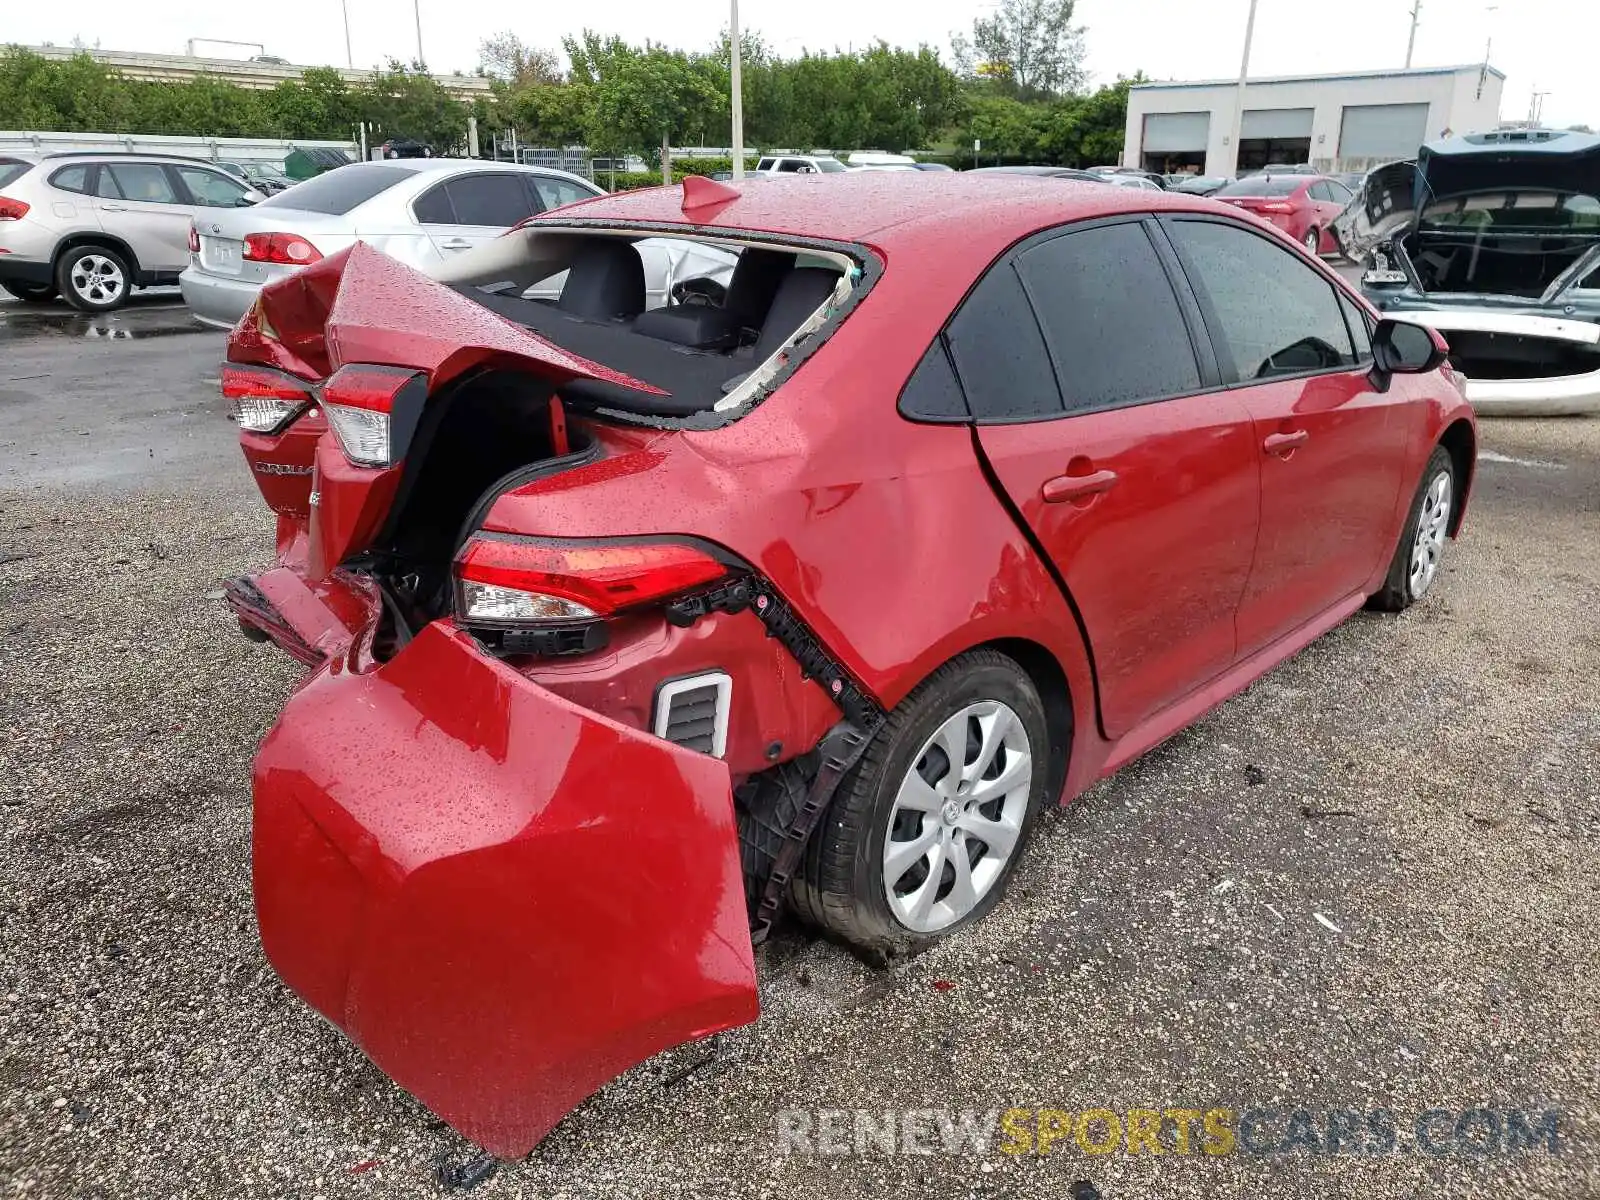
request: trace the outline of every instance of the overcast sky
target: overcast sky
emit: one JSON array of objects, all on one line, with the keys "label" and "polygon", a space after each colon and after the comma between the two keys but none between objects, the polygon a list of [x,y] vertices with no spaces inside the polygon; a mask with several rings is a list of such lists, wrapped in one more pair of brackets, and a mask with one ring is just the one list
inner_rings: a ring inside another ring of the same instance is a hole
[{"label": "overcast sky", "polygon": [[[1600,4],[1592,0],[1424,0],[1414,66],[1479,63],[1492,36],[1492,62],[1507,74],[1502,115],[1508,119],[1527,116],[1531,90],[1545,91],[1545,123],[1558,126],[1581,122],[1600,128],[1600,74],[1594,56],[1600,41]],[[75,37],[106,49],[182,53],[187,38],[266,40],[266,52],[299,63],[344,63],[344,41],[338,5],[331,0],[242,0],[77,0],[75,4],[9,3],[0,26],[0,39],[67,44]],[[588,27],[637,41],[648,38],[689,49],[710,44],[727,21],[726,0],[585,0],[581,3],[526,4],[510,0],[419,0],[427,62],[435,71],[475,68],[480,38],[510,28],[529,43],[557,47],[561,36]],[[1236,77],[1248,0],[1079,0],[1077,21],[1087,28],[1088,65],[1097,83],[1140,69],[1156,79]],[[1404,61],[1411,0],[1259,0],[1251,74],[1317,73],[1401,66]],[[951,31],[968,28],[984,0],[741,0],[741,20],[784,55],[882,39],[901,46],[927,42],[946,52]],[[415,29],[410,0],[348,0],[356,65],[415,56]]]}]

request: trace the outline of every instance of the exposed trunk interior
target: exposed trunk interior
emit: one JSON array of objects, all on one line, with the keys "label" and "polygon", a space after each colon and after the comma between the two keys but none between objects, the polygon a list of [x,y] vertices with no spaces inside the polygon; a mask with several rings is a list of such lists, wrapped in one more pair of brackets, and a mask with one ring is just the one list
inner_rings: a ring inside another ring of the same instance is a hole
[{"label": "exposed trunk interior", "polygon": [[1487,380],[1506,380],[1553,377],[1591,372],[1600,368],[1600,353],[1592,346],[1561,340],[1467,330],[1451,330],[1448,335],[1451,365],[1469,378]]},{"label": "exposed trunk interior", "polygon": [[1593,237],[1562,235],[1547,236],[1520,234],[1478,236],[1469,231],[1415,230],[1405,236],[1403,244],[1426,292],[1465,292],[1538,298],[1554,281],[1596,243]]},{"label": "exposed trunk interior", "polygon": [[451,563],[460,544],[481,523],[495,498],[514,487],[590,460],[598,450],[580,423],[568,428],[566,453],[558,453],[552,429],[550,384],[522,372],[493,371],[471,376],[429,401],[406,461],[399,490],[382,531],[364,560],[392,602],[385,631],[401,645],[411,632],[448,611],[451,605]]}]

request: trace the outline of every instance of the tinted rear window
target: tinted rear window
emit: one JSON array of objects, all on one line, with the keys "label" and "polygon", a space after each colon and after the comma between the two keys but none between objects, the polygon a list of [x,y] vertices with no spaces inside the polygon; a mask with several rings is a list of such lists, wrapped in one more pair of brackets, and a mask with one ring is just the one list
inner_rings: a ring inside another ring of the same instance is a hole
[{"label": "tinted rear window", "polygon": [[29,171],[34,164],[21,160],[6,158],[0,158],[0,188],[5,187]]},{"label": "tinted rear window", "polygon": [[358,163],[339,168],[301,183],[258,204],[257,208],[280,207],[329,215],[343,215],[413,175],[410,169],[378,163]]},{"label": "tinted rear window", "polygon": [[1287,196],[1297,191],[1309,182],[1303,177],[1287,176],[1278,177],[1257,177],[1242,179],[1221,188],[1213,194],[1218,197],[1244,197]]}]

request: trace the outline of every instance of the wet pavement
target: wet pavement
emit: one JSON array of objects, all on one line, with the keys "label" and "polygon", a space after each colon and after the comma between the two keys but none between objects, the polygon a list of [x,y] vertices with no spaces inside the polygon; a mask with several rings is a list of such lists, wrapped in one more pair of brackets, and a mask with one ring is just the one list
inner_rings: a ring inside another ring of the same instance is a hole
[{"label": "wet pavement", "polygon": [[[1594,933],[1600,859],[1600,421],[1488,421],[1472,508],[1429,599],[1401,617],[1362,614],[1041,826],[1009,895],[986,921],[915,960],[882,971],[789,925],[758,956],[764,1016],[756,1025],[642,1064],[583,1105],[527,1161],[503,1165],[473,1200],[728,1199],[1170,1200],[1375,1198],[1589,1200],[1600,1196],[1600,958]],[[259,950],[250,891],[250,758],[301,673],[283,653],[244,641],[220,600],[222,581],[269,560],[274,526],[242,464],[213,386],[223,335],[189,327],[184,311],[153,299],[107,319],[0,303],[0,1053],[0,1198],[107,1200],[437,1196],[433,1168],[470,1150],[281,986]],[[1233,1153],[1101,1153],[1076,1130],[1045,1152],[944,1154],[890,1153],[853,1135],[852,1115],[1026,1111],[1254,1109],[1278,1114]],[[1415,1118],[1431,1112],[1560,1114],[1558,1146],[1491,1150],[1444,1119],[1438,1155],[1409,1136]],[[1331,1150],[1333,1113],[1392,1111],[1403,1136],[1390,1152]],[[1292,1110],[1308,1111],[1317,1146],[1288,1139]],[[820,1110],[844,1116],[825,1153]]]},{"label": "wet pavement", "polygon": [[182,473],[198,484],[215,479],[222,466],[233,467],[234,430],[226,423],[216,385],[217,367],[224,353],[225,335],[196,323],[174,289],[136,294],[132,304],[116,313],[82,314],[60,302],[40,306],[0,299],[0,474],[9,490],[68,485],[139,487]]}]

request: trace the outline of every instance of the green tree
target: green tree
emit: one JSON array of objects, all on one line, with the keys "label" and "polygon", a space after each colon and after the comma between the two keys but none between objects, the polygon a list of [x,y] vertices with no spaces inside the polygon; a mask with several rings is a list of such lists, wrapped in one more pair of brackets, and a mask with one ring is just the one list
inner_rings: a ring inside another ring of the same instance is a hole
[{"label": "green tree", "polygon": [[1084,81],[1082,29],[1071,25],[1076,0],[1002,0],[991,15],[974,19],[971,39],[958,34],[951,38],[958,69],[969,78],[988,78],[1006,91],[1025,99],[1077,91]]},{"label": "green tree", "polygon": [[974,139],[981,141],[982,154],[992,160],[997,157],[1018,158],[1035,158],[1041,155],[1040,145],[1047,112],[1041,105],[1024,103],[1012,97],[991,93],[979,94],[971,100],[971,114],[967,124],[968,137],[962,140],[969,147]]},{"label": "green tree", "polygon": [[407,137],[427,145],[438,155],[458,151],[465,144],[468,108],[465,104],[452,98],[420,63],[413,63],[409,68],[392,59],[386,69],[375,73],[371,81],[356,89],[357,108],[376,133],[387,138]]},{"label": "green tree", "polygon": [[631,51],[609,57],[595,86],[588,127],[588,145],[594,150],[611,154],[638,153],[657,163],[669,144],[704,130],[720,99],[703,73],[695,69],[684,56],[654,46],[641,53]]},{"label": "green tree", "polygon": [[514,33],[506,31],[480,41],[479,70],[486,75],[516,86],[555,85],[564,82],[565,76],[558,56],[552,51],[527,45]]},{"label": "green tree", "polygon": [[1129,87],[1146,79],[1141,72],[1130,78],[1119,78],[1115,84],[1104,86],[1089,95],[1070,98],[1051,108],[1046,117],[1038,148],[1055,162],[1077,166],[1111,164],[1119,161],[1124,146]]},{"label": "green tree", "polygon": [[263,106],[274,132],[279,136],[288,138],[333,139],[351,138],[361,114],[355,97],[341,74],[333,68],[309,68],[296,80],[282,82],[265,94]]}]

